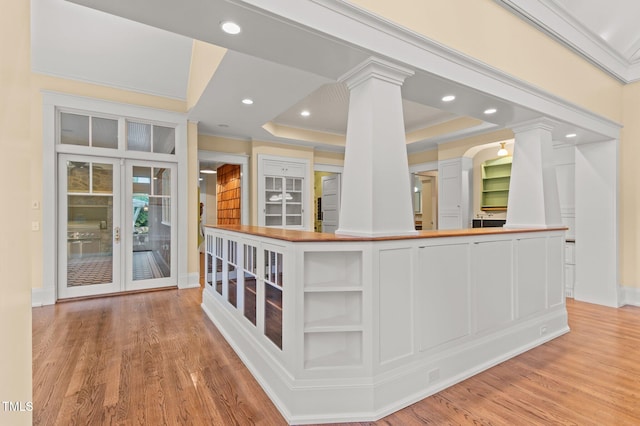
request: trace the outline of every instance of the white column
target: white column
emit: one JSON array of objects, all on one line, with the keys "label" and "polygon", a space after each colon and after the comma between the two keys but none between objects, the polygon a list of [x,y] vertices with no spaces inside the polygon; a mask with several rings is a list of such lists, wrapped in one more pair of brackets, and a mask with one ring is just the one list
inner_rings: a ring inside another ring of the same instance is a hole
[{"label": "white column", "polygon": [[616,307],[620,306],[621,298],[619,283],[618,240],[618,141],[601,142],[577,145],[575,155],[575,173],[576,187],[575,191],[576,217],[576,274],[574,296],[576,300]]},{"label": "white column", "polygon": [[555,169],[553,159],[552,131],[554,123],[550,120],[543,119],[514,128],[515,138],[506,223],[505,228],[544,228],[562,226]]},{"label": "white column", "polygon": [[338,230],[335,234],[361,236],[416,235],[413,216],[411,187],[407,156],[401,94],[401,85],[407,77],[413,75],[412,71],[378,58],[370,58],[339,79],[346,83],[350,91],[350,98],[342,188],[342,198]]}]

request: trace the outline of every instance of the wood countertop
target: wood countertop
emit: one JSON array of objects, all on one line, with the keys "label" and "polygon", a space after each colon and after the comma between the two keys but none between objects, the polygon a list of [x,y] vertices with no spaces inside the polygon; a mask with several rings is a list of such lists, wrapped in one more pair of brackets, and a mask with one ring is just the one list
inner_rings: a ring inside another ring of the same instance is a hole
[{"label": "wood countertop", "polygon": [[504,234],[538,232],[553,231],[565,231],[569,228],[564,227],[544,228],[527,228],[523,229],[507,228],[474,228],[450,230],[429,230],[417,231],[417,234],[413,235],[384,236],[380,237],[364,237],[337,235],[330,233],[321,233],[309,231],[305,231],[242,225],[205,225],[206,227],[229,231],[292,242],[351,242],[374,241],[385,241],[411,239],[438,238]]}]

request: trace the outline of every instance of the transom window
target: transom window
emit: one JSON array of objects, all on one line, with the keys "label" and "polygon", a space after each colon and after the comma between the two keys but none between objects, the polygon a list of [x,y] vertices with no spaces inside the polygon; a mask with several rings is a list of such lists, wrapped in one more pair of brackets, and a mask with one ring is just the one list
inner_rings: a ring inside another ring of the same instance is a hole
[{"label": "transom window", "polygon": [[[59,144],[114,149],[133,151],[166,154],[175,154],[176,138],[176,129],[172,127],[120,118],[101,117],[90,114],[71,112],[59,112]],[[126,146],[119,147],[119,126],[124,126],[126,137]]]},{"label": "transom window", "polygon": [[60,114],[60,143],[64,144],[94,147],[118,149],[118,120],[64,112]]},{"label": "transom window", "polygon": [[175,129],[168,127],[132,121],[127,121],[127,150],[171,154],[175,154]]}]

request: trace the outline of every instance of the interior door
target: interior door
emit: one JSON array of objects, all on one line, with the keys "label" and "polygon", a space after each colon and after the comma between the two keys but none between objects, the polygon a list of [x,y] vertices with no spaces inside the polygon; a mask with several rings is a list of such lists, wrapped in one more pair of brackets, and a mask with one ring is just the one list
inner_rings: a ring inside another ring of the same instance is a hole
[{"label": "interior door", "polygon": [[321,177],[322,187],[322,201],[321,205],[322,213],[322,232],[329,233],[333,233],[338,229],[339,221],[340,197],[340,174],[337,173]]},{"label": "interior door", "polygon": [[60,155],[59,159],[58,200],[59,211],[58,240],[58,298],[79,297],[116,292],[121,290],[121,256],[120,161],[116,159],[71,155]]},{"label": "interior door", "polygon": [[126,220],[124,233],[126,254],[125,259],[126,265],[125,290],[137,290],[177,285],[177,250],[176,246],[177,236],[177,207],[175,199],[177,180],[175,164],[134,160],[126,160]]}]

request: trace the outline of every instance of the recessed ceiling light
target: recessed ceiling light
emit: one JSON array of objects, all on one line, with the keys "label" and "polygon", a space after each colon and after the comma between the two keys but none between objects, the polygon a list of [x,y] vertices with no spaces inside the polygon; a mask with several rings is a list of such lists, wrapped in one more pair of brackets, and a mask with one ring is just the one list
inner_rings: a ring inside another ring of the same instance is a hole
[{"label": "recessed ceiling light", "polygon": [[251,105],[255,102],[253,100],[249,98],[246,98],[242,100],[242,103],[246,105]]},{"label": "recessed ceiling light", "polygon": [[489,108],[484,111],[484,114],[489,115],[493,114],[497,112],[497,109],[495,108]]},{"label": "recessed ceiling light", "polygon": [[217,172],[217,171],[210,168],[204,168],[206,169],[201,169],[200,172],[202,174],[216,174]]},{"label": "recessed ceiling light", "polygon": [[230,126],[227,124],[221,123],[217,125],[219,126],[217,127],[223,128],[227,128]]},{"label": "recessed ceiling light", "polygon": [[450,102],[456,99],[457,98],[453,95],[447,95],[440,99],[444,102]]},{"label": "recessed ceiling light", "polygon": [[577,134],[575,133],[568,133],[570,134],[566,134],[565,137],[568,138],[573,138],[577,136]]},{"label": "recessed ceiling light", "polygon": [[221,27],[224,32],[228,34],[234,35],[240,33],[241,31],[241,27],[237,24],[234,22],[229,21],[225,21],[221,23]]},{"label": "recessed ceiling light", "polygon": [[304,110],[300,112],[300,115],[304,117],[306,117],[310,116],[310,112],[308,110]]}]

